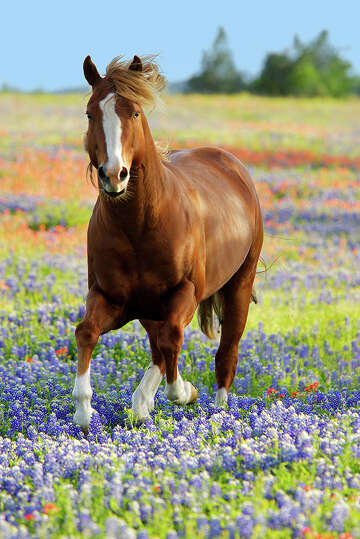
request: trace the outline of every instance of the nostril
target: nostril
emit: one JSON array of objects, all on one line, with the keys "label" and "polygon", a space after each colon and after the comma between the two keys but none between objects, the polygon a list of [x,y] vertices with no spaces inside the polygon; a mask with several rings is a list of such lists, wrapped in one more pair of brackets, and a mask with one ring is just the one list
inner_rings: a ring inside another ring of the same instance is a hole
[{"label": "nostril", "polygon": [[127,169],[126,167],[122,167],[122,169],[120,173],[120,178],[124,179],[125,178],[127,177],[128,173]]},{"label": "nostril", "polygon": [[101,165],[98,169],[98,174],[100,178],[101,180],[102,178],[102,180],[106,178],[106,175],[104,170],[102,166]]}]

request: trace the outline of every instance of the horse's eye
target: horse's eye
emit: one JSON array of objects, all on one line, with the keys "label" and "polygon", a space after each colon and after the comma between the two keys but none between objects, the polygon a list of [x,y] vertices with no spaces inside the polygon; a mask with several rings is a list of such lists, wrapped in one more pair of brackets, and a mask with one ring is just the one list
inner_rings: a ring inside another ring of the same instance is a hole
[{"label": "horse's eye", "polygon": [[93,118],[94,117],[90,114],[86,112],[86,115],[89,120],[92,120]]},{"label": "horse's eye", "polygon": [[140,115],[141,114],[137,111],[135,112],[134,112],[133,116],[134,118],[138,118]]}]

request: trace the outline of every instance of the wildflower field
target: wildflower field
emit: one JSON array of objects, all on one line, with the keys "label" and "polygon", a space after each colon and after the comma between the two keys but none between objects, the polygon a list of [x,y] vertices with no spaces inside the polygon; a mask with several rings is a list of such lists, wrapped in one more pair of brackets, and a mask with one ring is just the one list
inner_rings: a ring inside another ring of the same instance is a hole
[{"label": "wildflower field", "polygon": [[214,356],[218,344],[199,333],[195,320],[187,330],[180,360],[182,375],[200,389],[200,399],[193,405],[181,407],[168,402],[160,385],[151,419],[136,427],[129,412],[132,394],[151,358],[147,338],[138,321],[102,337],[93,355],[92,376],[94,414],[87,439],[72,421],[74,407],[71,396],[76,368],[74,329],[83,314],[87,289],[86,226],[97,193],[86,178],[87,157],[82,147],[82,134],[86,128],[85,96],[0,95],[0,538],[96,537],[134,539],[159,538],[360,538],[360,129],[360,101],[269,99],[243,95],[230,97],[167,96],[165,112],[153,113],[149,120],[155,136],[170,147],[215,144],[231,149],[250,169],[260,197],[265,225],[263,257],[268,269],[259,264],[256,286],[259,303],[251,306],[247,327],[239,348],[239,364],[227,409],[214,408],[215,389]]}]

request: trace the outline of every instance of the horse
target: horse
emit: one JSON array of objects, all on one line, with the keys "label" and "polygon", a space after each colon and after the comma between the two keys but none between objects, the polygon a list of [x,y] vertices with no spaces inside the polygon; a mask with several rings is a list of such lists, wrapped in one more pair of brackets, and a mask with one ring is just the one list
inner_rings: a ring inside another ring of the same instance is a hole
[{"label": "horse", "polygon": [[130,321],[138,319],[148,334],[152,359],[132,397],[132,412],[139,423],[147,419],[154,408],[154,397],[166,373],[165,395],[172,402],[182,406],[194,402],[198,396],[198,390],[181,376],[177,365],[185,328],[191,321],[197,308],[201,330],[209,337],[214,337],[213,315],[218,316],[221,326],[220,342],[215,357],[215,369],[217,384],[215,403],[217,407],[224,407],[237,369],[239,343],[246,324],[250,300],[256,301],[253,285],[263,240],[263,224],[259,201],[254,185],[246,168],[235,156],[217,147],[173,150],[165,158],[155,144],[144,111],[145,107],[156,104],[165,83],[153,56],[141,57],[135,55],[129,62],[117,56],[109,65],[103,78],[88,55],[83,62],[84,75],[92,90],[87,106],[88,127],[84,143],[90,159],[90,173],[97,171],[98,196],[88,225],[88,291],[85,316],[75,329],[78,359],[73,396],[76,407],[74,422],[87,432],[93,411],[91,404],[90,363],[93,350],[101,334],[120,328]]}]

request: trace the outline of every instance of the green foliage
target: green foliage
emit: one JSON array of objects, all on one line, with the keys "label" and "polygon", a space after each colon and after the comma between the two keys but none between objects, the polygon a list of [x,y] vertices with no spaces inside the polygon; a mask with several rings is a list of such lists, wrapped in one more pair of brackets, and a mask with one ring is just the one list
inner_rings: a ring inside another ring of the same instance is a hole
[{"label": "green foliage", "polygon": [[325,83],[322,79],[321,74],[316,68],[310,56],[304,56],[292,66],[288,78],[288,86],[287,90],[293,95],[320,96],[328,95],[327,89]]},{"label": "green foliage", "polygon": [[350,63],[342,58],[338,52],[330,45],[328,32],[324,30],[313,40],[307,44],[302,43],[299,38],[295,37],[292,50],[279,54],[269,53],[265,59],[263,68],[259,77],[253,83],[252,87],[254,91],[269,95],[322,96],[342,97],[356,92],[360,85],[359,78],[352,75]]},{"label": "green foliage", "polygon": [[360,77],[354,76],[351,63],[342,58],[338,51],[330,44],[328,32],[324,30],[309,43],[304,43],[296,36],[291,50],[280,53],[270,53],[266,56],[260,76],[249,84],[245,83],[244,76],[236,68],[231,51],[228,46],[227,37],[224,29],[220,27],[211,49],[203,52],[200,72],[190,78],[187,82],[187,92],[214,94],[219,93],[230,94],[247,89],[256,93],[283,96],[287,95],[313,97],[318,96],[343,97],[355,93],[360,93]]},{"label": "green foliage", "polygon": [[261,93],[266,93],[270,95],[287,95],[288,81],[291,71],[291,61],[286,54],[278,54],[270,53],[266,57],[261,75],[259,79],[255,80],[252,86],[254,91]]},{"label": "green foliage", "polygon": [[190,78],[187,83],[187,89],[190,92],[203,93],[235,93],[245,89],[245,84],[242,74],[236,70],[235,64],[227,42],[227,37],[224,29],[219,27],[217,35],[215,39],[211,50],[203,52],[200,73]]}]

